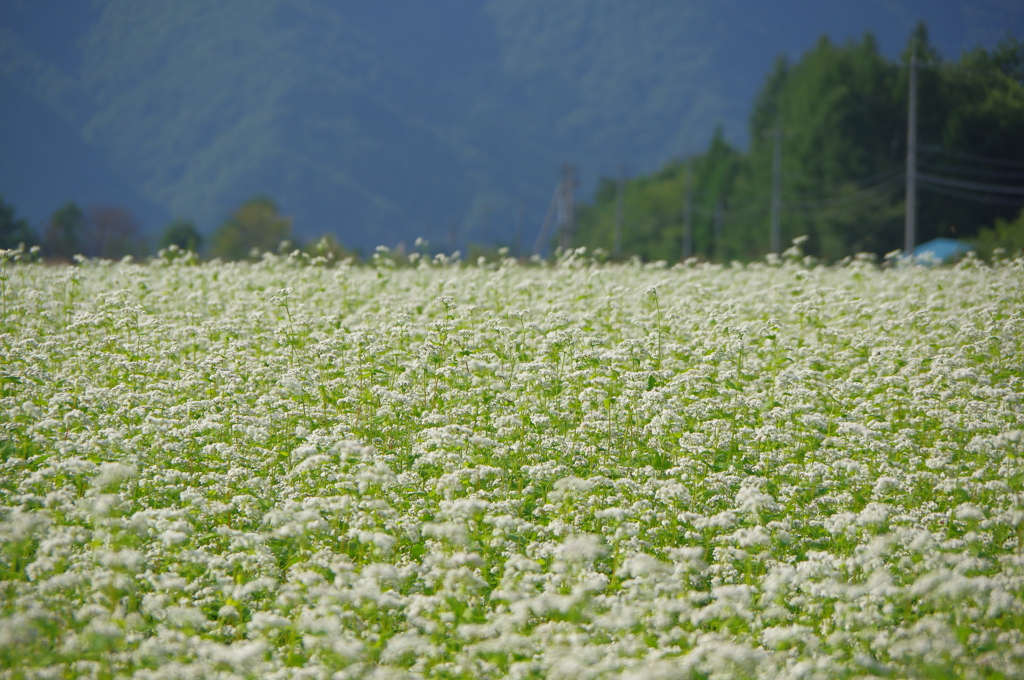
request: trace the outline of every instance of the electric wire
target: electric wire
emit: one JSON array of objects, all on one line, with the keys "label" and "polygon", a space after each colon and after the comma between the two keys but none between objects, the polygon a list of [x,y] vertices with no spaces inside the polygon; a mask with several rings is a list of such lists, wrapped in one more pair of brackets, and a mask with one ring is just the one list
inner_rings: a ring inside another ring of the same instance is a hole
[{"label": "electric wire", "polygon": [[[736,208],[723,208],[722,211],[723,220],[728,218],[733,219],[743,216],[762,212],[767,209],[769,202],[764,199],[755,204]],[[706,216],[713,216],[715,212],[715,208],[707,208],[701,205],[693,205],[692,209],[697,213]]]},{"label": "electric wire", "polygon": [[1024,161],[1017,161],[950,150],[938,145],[918,145],[918,151],[939,153],[950,156],[970,160],[987,163],[993,165],[1024,169]]},{"label": "electric wire", "polygon": [[888,179],[904,172],[904,165],[901,164],[896,166],[892,166],[882,171],[860,178],[852,179],[834,183],[827,184],[823,184],[816,178],[798,173],[787,172],[783,172],[783,177],[786,178],[796,179],[802,182],[817,183],[819,190],[838,189],[852,184],[857,186],[866,187]]},{"label": "electric wire", "polygon": [[939,163],[922,162],[917,166],[921,168],[929,168],[943,172],[954,172],[986,177],[1002,178],[1012,180],[1017,179],[1024,180],[1024,172],[1017,172],[998,170],[994,170],[972,167]]},{"label": "electric wire", "polygon": [[1014,195],[1024,196],[1024,186],[1015,186],[1001,185],[961,180],[925,173],[918,173],[918,180],[956,189],[962,189],[975,192]]},{"label": "electric wire", "polygon": [[922,181],[917,185],[921,189],[944,196],[952,197],[979,203],[998,205],[1020,206],[1024,204],[1024,198],[1020,199],[1007,198],[990,194],[981,194],[976,192],[954,189]]},{"label": "electric wire", "polygon": [[804,210],[809,211],[815,209],[832,207],[861,202],[871,195],[876,195],[891,187],[903,181],[905,173],[901,171],[879,183],[843,195],[822,199],[816,199],[792,201],[783,201],[783,207],[792,210]]}]

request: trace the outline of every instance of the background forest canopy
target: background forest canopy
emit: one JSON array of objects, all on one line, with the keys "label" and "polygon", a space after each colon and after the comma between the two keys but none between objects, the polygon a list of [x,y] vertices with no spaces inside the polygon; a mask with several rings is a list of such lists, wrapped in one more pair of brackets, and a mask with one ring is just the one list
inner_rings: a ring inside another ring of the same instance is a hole
[{"label": "background forest canopy", "polygon": [[963,239],[988,252],[998,245],[1015,251],[1024,245],[1024,41],[1008,36],[991,50],[980,48],[965,52],[957,62],[944,62],[929,43],[926,25],[919,23],[898,61],[881,56],[873,34],[837,46],[825,36],[795,64],[779,56],[755,101],[749,120],[751,148],[744,153],[728,143],[719,128],[704,153],[669,163],[654,175],[637,177],[621,183],[615,177],[602,179],[592,204],[581,207],[573,244],[614,251],[616,222],[621,219],[621,255],[674,262],[682,257],[687,165],[691,173],[692,255],[719,262],[760,259],[769,251],[774,144],[778,127],[781,156],[781,242],[807,234],[804,250],[829,262],[864,251],[881,255],[903,247],[910,59],[916,53],[918,130],[917,244],[939,237]]},{"label": "background forest canopy", "polygon": [[[958,61],[944,61],[930,44],[926,27],[919,23],[898,60],[883,57],[873,34],[837,45],[824,36],[794,64],[781,55],[766,78],[749,115],[750,149],[743,151],[729,143],[719,127],[705,152],[669,163],[654,175],[602,179],[592,202],[579,208],[571,245],[611,251],[615,256],[674,262],[684,258],[685,195],[690,194],[691,255],[712,261],[755,260],[769,252],[776,139],[781,153],[781,244],[805,234],[804,251],[830,262],[865,251],[883,255],[903,246],[909,64],[912,53],[917,59],[918,168],[917,244],[940,236],[966,240],[987,256],[998,246],[1013,251],[1024,245],[1024,41],[1008,36],[992,49],[978,48],[963,53]],[[129,210],[108,204],[81,208],[70,200],[36,228],[0,197],[0,248],[40,245],[45,258],[70,260],[77,254],[114,259],[129,255],[141,256],[171,245],[222,259],[243,259],[258,251],[302,247],[289,216],[280,214],[275,199],[259,194],[240,204],[212,233],[203,234],[191,219],[177,218],[149,239]],[[329,234],[306,243],[309,254],[345,257],[353,254]],[[500,242],[471,245],[470,256],[491,253]],[[523,239],[532,242],[534,225],[527,224]],[[615,248],[617,223],[620,227],[620,248]],[[527,255],[516,243],[514,255]]]}]

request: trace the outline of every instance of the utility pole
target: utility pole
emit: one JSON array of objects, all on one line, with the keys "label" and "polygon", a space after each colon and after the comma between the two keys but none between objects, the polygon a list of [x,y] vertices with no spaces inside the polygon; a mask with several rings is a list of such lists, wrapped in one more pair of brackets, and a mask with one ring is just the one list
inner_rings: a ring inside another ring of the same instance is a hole
[{"label": "utility pole", "polygon": [[535,256],[540,254],[552,223],[556,227],[559,240],[559,245],[564,251],[572,247],[572,238],[575,224],[574,219],[575,215],[574,192],[576,181],[576,167],[566,163],[562,169],[563,173],[561,181],[557,186],[553,195],[532,252]]},{"label": "utility pole", "polygon": [[540,255],[552,224],[552,218],[556,216],[562,196],[562,185],[560,181],[553,194],[532,251],[532,255]]},{"label": "utility pole", "polygon": [[574,192],[576,181],[576,167],[566,163],[563,167],[563,177],[561,185],[560,225],[559,229],[560,239],[560,244],[563,250],[569,250],[572,246],[572,239],[575,225],[574,220],[575,213]]},{"label": "utility pole", "polygon": [[721,199],[718,199],[715,206],[713,218],[713,228],[715,257],[720,261],[724,261],[724,256],[722,239],[723,235],[723,204]]},{"label": "utility pole", "polygon": [[625,172],[625,164],[620,162],[617,184],[616,202],[615,227],[613,245],[613,258],[617,260],[621,257],[622,241],[624,214]]},{"label": "utility pole", "polygon": [[781,149],[782,135],[781,122],[777,121],[774,133],[773,166],[772,209],[771,219],[770,252],[779,255],[781,248]]},{"label": "utility pole", "polygon": [[692,235],[692,159],[688,158],[685,166],[684,175],[684,195],[683,228],[682,255],[684,260],[693,256]]},{"label": "utility pole", "polygon": [[516,227],[513,251],[513,256],[518,257],[521,255],[522,243],[524,208],[524,199],[520,196],[517,200],[516,223]]},{"label": "utility pole", "polygon": [[917,96],[916,77],[917,67],[916,54],[912,53],[910,64],[909,83],[908,125],[906,171],[905,222],[905,232],[904,255],[908,257],[912,255],[915,247],[916,215],[916,186],[917,166],[916,162],[917,148]]}]

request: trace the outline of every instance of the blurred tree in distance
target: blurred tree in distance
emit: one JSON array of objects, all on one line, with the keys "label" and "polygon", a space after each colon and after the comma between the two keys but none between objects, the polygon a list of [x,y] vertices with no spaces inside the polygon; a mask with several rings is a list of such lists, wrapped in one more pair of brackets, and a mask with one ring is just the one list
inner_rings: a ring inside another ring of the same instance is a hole
[{"label": "blurred tree in distance", "polygon": [[38,244],[38,235],[27,220],[23,218],[17,218],[15,208],[0,196],[0,249],[16,249],[22,243],[27,248]]},{"label": "blurred tree in distance", "polygon": [[993,227],[981,229],[975,242],[975,246],[979,254],[987,258],[995,254],[996,249],[1002,248],[1011,257],[1024,251],[1024,208],[1014,220],[997,219]]},{"label": "blurred tree in distance", "polygon": [[204,240],[192,221],[184,218],[177,218],[166,227],[159,241],[158,248],[163,249],[174,245],[183,250],[197,253]]},{"label": "blurred tree in distance", "polygon": [[107,259],[119,259],[128,255],[142,255],[145,250],[138,223],[132,214],[126,208],[102,204],[90,207],[87,233],[86,254]]},{"label": "blurred tree in distance", "polygon": [[318,257],[323,257],[330,261],[342,261],[350,258],[355,261],[359,260],[359,253],[348,249],[338,241],[335,235],[330,233],[324,233],[317,242],[308,244],[306,250],[310,255]]},{"label": "blurred tree in distance", "polygon": [[248,200],[233,212],[231,216],[213,235],[211,241],[211,256],[232,260],[246,259],[255,248],[261,252],[276,251],[281,243],[290,239],[292,223],[291,218],[280,215],[274,200],[264,195],[259,195]]},{"label": "blurred tree in distance", "polygon": [[69,200],[65,204],[55,211],[44,228],[43,241],[42,247],[44,256],[50,258],[65,259],[69,260],[82,252],[83,240],[87,225],[86,215],[74,201]]},{"label": "blurred tree in distance", "polygon": [[[647,260],[679,260],[682,251],[685,164],[692,165],[692,244],[696,256],[720,261],[761,259],[769,250],[776,129],[781,143],[781,243],[807,234],[806,251],[829,262],[863,251],[882,255],[903,245],[909,63],[913,53],[917,61],[918,135],[917,243],[940,237],[970,239],[997,223],[988,240],[998,232],[1009,244],[1020,202],[1007,197],[1007,187],[1019,186],[1024,166],[1024,41],[1008,37],[992,50],[978,48],[964,53],[958,62],[944,62],[929,44],[926,26],[917,25],[900,60],[886,59],[870,32],[860,40],[837,45],[825,37],[793,64],[781,56],[769,73],[750,113],[750,150],[743,152],[733,149],[716,133],[708,149],[685,160],[674,160],[652,175],[634,178],[626,183],[622,240],[623,256],[638,255]],[[580,209],[577,245],[611,250],[616,210],[615,182],[603,181],[592,204]],[[715,220],[722,228],[718,239],[713,235]]]}]

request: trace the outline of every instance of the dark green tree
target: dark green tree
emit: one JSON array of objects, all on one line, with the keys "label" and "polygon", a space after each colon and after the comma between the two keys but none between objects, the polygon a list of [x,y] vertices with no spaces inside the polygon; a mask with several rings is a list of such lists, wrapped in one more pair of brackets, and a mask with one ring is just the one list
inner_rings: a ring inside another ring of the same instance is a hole
[{"label": "dark green tree", "polygon": [[174,245],[185,251],[198,252],[204,240],[192,221],[182,218],[177,218],[165,228],[158,245],[161,250]]},{"label": "dark green tree", "polygon": [[127,209],[118,206],[102,205],[90,206],[85,254],[106,259],[119,259],[128,255],[144,255],[146,250],[140,227],[136,219]]},{"label": "dark green tree", "polygon": [[[920,124],[921,153],[919,164],[922,172],[966,181],[1000,185],[1021,186],[1021,170],[1005,167],[1004,162],[1024,161],[1024,41],[1007,37],[993,50],[976,49],[965,53],[957,63],[943,63],[921,74],[935,81],[931,89],[920,92],[919,100],[939,109],[941,116],[926,116]],[[1012,222],[1021,206],[1001,201],[987,201],[984,196],[953,191],[926,185],[919,193],[918,222],[922,241],[939,236],[970,239],[979,233],[979,228],[994,225],[997,221]],[[995,165],[984,159],[997,159]]]},{"label": "dark green tree", "polygon": [[974,245],[979,254],[987,258],[992,257],[997,249],[1001,248],[1007,255],[1014,256],[1024,253],[1024,208],[1014,220],[997,219],[994,226],[981,229],[974,241]]},{"label": "dark green tree", "polygon": [[[775,121],[781,128],[782,178],[782,243],[805,233],[811,239],[803,248],[830,261],[860,251],[888,251],[898,247],[903,185],[899,177],[905,158],[906,103],[899,82],[899,67],[881,55],[874,37],[868,33],[861,41],[836,45],[824,37],[787,72],[781,84],[770,78],[764,89],[765,95],[752,114],[752,131],[752,148],[748,158],[748,180],[739,186],[745,202],[771,193]],[[751,226],[751,235],[767,245],[770,215],[765,213],[758,224]]]},{"label": "dark green tree", "polygon": [[[668,164],[655,175],[638,177],[627,182],[625,188],[622,243],[624,255],[637,255],[645,259],[677,261],[682,253],[684,195],[685,191],[685,162],[676,161]],[[729,250],[724,242],[715,243],[714,214],[718,203],[726,204],[740,168],[741,154],[726,141],[722,129],[717,128],[707,151],[691,159],[693,189],[693,243],[695,252],[706,258],[722,259]],[[577,243],[592,249],[601,248],[611,251],[613,242],[616,217],[616,181],[605,178],[601,180],[594,205],[583,206],[578,217]]]},{"label": "dark green tree", "polygon": [[26,248],[37,245],[39,240],[38,235],[26,219],[16,217],[15,208],[0,196],[0,249],[16,249],[19,245],[24,244]]},{"label": "dark green tree", "polygon": [[247,201],[234,211],[229,219],[213,234],[211,245],[211,256],[232,260],[247,258],[253,249],[263,252],[276,251],[282,242],[289,240],[291,233],[291,218],[280,215],[274,201],[267,196],[259,195]]},{"label": "dark green tree", "polygon": [[86,215],[76,203],[69,200],[60,208],[54,212],[44,229],[42,249],[44,256],[52,258],[69,259],[75,255],[82,253],[83,241],[87,227]]},{"label": "dark green tree", "polygon": [[[978,49],[965,53],[958,62],[943,62],[929,43],[926,26],[916,27],[900,60],[885,59],[872,35],[838,45],[824,37],[794,64],[780,58],[768,75],[750,113],[750,149],[743,154],[731,149],[718,131],[706,152],[693,156],[694,180],[693,244],[697,255],[718,261],[759,259],[769,251],[775,130],[781,129],[782,187],[782,246],[796,236],[809,235],[805,250],[830,262],[866,250],[880,255],[903,246],[908,93],[911,54],[917,57],[919,168],[925,178],[918,184],[917,243],[941,236],[970,239],[988,224],[1010,224],[1021,207],[1010,199],[992,200],[979,191],[953,191],[926,180],[928,174],[977,183],[1019,186],[1020,172],[1005,162],[1024,158],[1024,42],[1009,37],[992,50]],[[674,261],[679,258],[683,193],[682,164],[674,161],[656,174],[628,182],[623,254]],[[581,209],[579,239],[585,246],[611,248],[615,216],[615,184],[602,182],[593,204]],[[715,206],[721,201],[721,239],[712,236]]]}]

